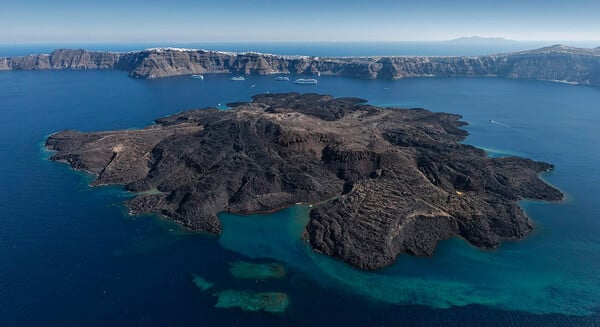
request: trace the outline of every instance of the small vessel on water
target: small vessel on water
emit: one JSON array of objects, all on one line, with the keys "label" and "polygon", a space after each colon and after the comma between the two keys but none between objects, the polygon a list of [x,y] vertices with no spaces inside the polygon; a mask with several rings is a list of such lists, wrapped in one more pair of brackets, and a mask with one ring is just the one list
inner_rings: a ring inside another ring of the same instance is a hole
[{"label": "small vessel on water", "polygon": [[280,77],[276,77],[275,80],[278,81],[287,81],[291,80],[287,77],[283,76],[278,76]]},{"label": "small vessel on water", "polygon": [[231,80],[234,81],[245,81],[245,78],[241,76],[237,76],[239,77],[232,77]]},{"label": "small vessel on water", "polygon": [[293,83],[300,84],[316,84],[319,82],[315,79],[311,79],[313,78],[309,79],[298,79]]},{"label": "small vessel on water", "polygon": [[194,74],[189,78],[195,79],[204,80],[204,76],[200,74]]}]

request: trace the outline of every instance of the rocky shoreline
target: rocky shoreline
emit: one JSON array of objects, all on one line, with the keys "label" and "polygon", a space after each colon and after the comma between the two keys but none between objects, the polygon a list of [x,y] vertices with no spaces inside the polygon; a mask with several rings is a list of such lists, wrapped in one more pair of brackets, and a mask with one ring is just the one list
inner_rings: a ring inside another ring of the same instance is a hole
[{"label": "rocky shoreline", "polygon": [[504,239],[520,239],[533,229],[533,225],[518,204],[520,199],[562,200],[562,193],[539,179],[538,173],[553,169],[553,165],[516,157],[488,158],[483,150],[460,143],[467,135],[459,115],[429,112],[423,109],[395,109],[374,107],[357,98],[335,98],[326,95],[288,93],[256,95],[252,102],[231,104],[232,109],[224,111],[211,108],[187,111],[156,120],[156,124],[143,129],[88,133],[64,131],[48,136],[46,148],[56,151],[51,160],[66,162],[74,168],[97,174],[93,185],[120,184],[132,192],[157,191],[139,194],[127,204],[133,213],[157,213],[195,230],[221,233],[218,212],[245,214],[270,211],[299,203],[314,203],[306,230],[310,244],[316,251],[338,258],[363,269],[379,269],[392,263],[399,254],[431,255],[440,240],[458,236],[481,248],[494,248]]},{"label": "rocky shoreline", "polygon": [[317,74],[364,79],[381,79],[392,80],[413,77],[447,77],[486,76],[519,79],[553,81],[579,85],[600,86],[600,50],[576,48],[559,45],[514,53],[478,56],[450,57],[352,57],[328,58],[305,56],[286,56],[256,53],[237,53],[201,50],[163,48],[132,52],[97,52],[93,51],[61,49],[48,54],[38,54],[20,57],[0,58],[0,71],[19,70],[52,70],[115,69],[127,72],[131,77],[149,79],[195,74],[220,73],[255,75],[286,74]]}]

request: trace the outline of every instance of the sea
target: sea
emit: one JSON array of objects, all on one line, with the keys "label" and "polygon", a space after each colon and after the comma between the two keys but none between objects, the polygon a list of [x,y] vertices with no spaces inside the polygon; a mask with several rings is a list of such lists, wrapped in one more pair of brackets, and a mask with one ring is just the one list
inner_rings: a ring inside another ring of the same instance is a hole
[{"label": "sea", "polygon": [[529,50],[559,44],[576,47],[587,48],[594,48],[600,45],[599,41],[536,41],[488,40],[484,39],[476,40],[458,40],[447,41],[418,41],[384,42],[379,41],[365,42],[238,42],[190,42],[186,43],[176,42],[115,43],[74,43],[0,44],[0,57],[24,56],[30,54],[49,53],[57,49],[84,49],[94,51],[139,51],[150,48],[168,47],[237,52],[256,52],[286,55],[305,55],[325,57],[389,56],[469,56],[495,54]]},{"label": "sea", "polygon": [[[184,76],[152,80],[131,79],[122,71],[0,71],[0,326],[503,326],[600,326],[600,89],[548,82],[487,78],[415,78],[393,81],[352,79],[321,76],[317,85],[298,85],[274,80],[273,76],[247,76],[245,81],[232,81],[229,75],[206,74],[203,81]],[[249,101],[254,94],[294,91],[358,97],[380,106],[415,108],[462,114],[469,135],[464,142],[485,149],[489,156],[520,156],[553,163],[557,168],[541,177],[568,195],[559,204],[525,200],[520,203],[535,224],[535,231],[520,241],[505,241],[495,250],[481,250],[458,238],[442,241],[432,257],[400,256],[392,266],[373,272],[362,271],[311,250],[301,236],[311,208],[301,204],[267,215],[238,216],[222,212],[223,233],[219,236],[186,230],[174,223],[154,215],[130,216],[122,203],[134,196],[118,186],[88,187],[93,177],[49,160],[43,145],[48,134],[67,129],[92,131],[140,128],[152,124],[154,119],[192,108],[218,107],[226,110],[226,102]],[[285,294],[286,306],[282,312],[256,311],[257,303],[245,303],[249,294]],[[242,262],[259,267],[284,267],[274,276],[243,278],[233,270]],[[242,294],[247,297],[227,298],[235,307],[223,306],[224,295]],[[22,51],[3,47],[4,54]]]}]

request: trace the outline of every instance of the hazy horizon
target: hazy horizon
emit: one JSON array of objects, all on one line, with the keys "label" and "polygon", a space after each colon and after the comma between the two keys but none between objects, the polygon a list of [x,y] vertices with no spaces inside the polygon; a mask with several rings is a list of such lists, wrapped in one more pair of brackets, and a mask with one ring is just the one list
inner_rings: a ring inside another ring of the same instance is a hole
[{"label": "hazy horizon", "polygon": [[487,55],[532,50],[559,44],[580,48],[595,48],[600,46],[600,41],[519,41],[499,39],[484,39],[467,37],[454,40],[428,41],[397,41],[393,42],[373,41],[342,41],[334,42],[320,41],[254,42],[250,41],[170,42],[147,42],[143,43],[127,42],[80,42],[0,44],[0,57],[10,57],[34,54],[49,53],[58,49],[83,49],[93,51],[110,51],[119,52],[140,51],[151,48],[172,48],[201,49],[215,51],[271,53],[281,55],[303,55],[327,57],[399,56],[462,56]]},{"label": "hazy horizon", "polygon": [[449,39],[423,40],[371,40],[303,40],[299,41],[291,40],[210,40],[173,41],[169,40],[128,41],[124,40],[118,41],[96,41],[92,40],[82,41],[74,41],[70,40],[62,41],[44,41],[0,42],[0,45],[32,45],[41,44],[45,45],[58,44],[140,44],[163,43],[196,44],[195,43],[284,43],[295,43],[299,44],[306,43],[329,43],[333,44],[338,43],[346,44],[359,43],[376,43],[380,44],[391,43],[439,43],[466,40],[467,42],[471,38],[479,38],[472,42],[505,42],[528,43],[543,43],[551,45],[556,44],[565,44],[569,43],[576,44],[593,44],[597,43],[600,47],[600,39],[579,40],[559,39],[510,39],[498,36],[491,36],[481,37],[477,36],[465,36]]},{"label": "hazy horizon", "polygon": [[366,41],[385,42],[421,42],[444,41],[467,36],[499,37],[521,41],[574,42],[599,40],[600,22],[596,15],[600,10],[600,2],[588,0],[572,3],[556,0],[534,0],[526,1],[508,0],[503,2],[480,0],[458,0],[451,3],[440,0],[425,0],[418,3],[402,3],[390,0],[369,1],[345,0],[320,1],[308,0],[301,2],[261,0],[252,1],[226,0],[215,2],[176,0],[167,4],[157,0],[133,0],[125,2],[114,0],[92,3],[70,0],[44,1],[37,0],[4,3],[0,15],[0,44],[43,43],[144,43],[161,42],[184,43],[207,42],[332,42]]}]

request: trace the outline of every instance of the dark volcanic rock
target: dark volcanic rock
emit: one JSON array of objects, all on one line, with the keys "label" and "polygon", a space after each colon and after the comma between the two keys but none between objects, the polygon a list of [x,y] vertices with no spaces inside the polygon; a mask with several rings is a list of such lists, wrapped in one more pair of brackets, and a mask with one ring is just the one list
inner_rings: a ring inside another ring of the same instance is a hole
[{"label": "dark volcanic rock", "polygon": [[460,116],[417,109],[384,109],[365,104],[362,99],[291,93],[255,96],[252,103],[236,103],[234,109],[223,111],[211,109],[189,111],[156,120],[156,125],[140,130],[85,133],[65,131],[50,136],[46,143],[48,148],[57,151],[51,159],[68,163],[74,168],[88,171],[98,176],[92,184],[124,184],[131,192],[153,191],[140,194],[127,204],[133,213],[148,212],[161,214],[193,229],[219,233],[222,228],[216,214],[223,211],[241,214],[273,211],[299,202],[318,203],[312,211],[307,230],[311,246],[316,250],[365,269],[376,269],[391,264],[398,254],[431,255],[440,240],[459,235],[476,246],[490,248],[497,246],[501,240],[521,238],[532,229],[532,224],[517,203],[521,199],[561,200],[562,194],[538,178],[538,173],[552,169],[552,165],[521,158],[487,158],[483,150],[459,143],[468,134],[461,128]]}]

